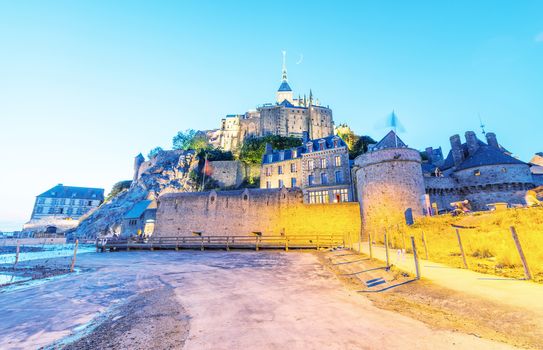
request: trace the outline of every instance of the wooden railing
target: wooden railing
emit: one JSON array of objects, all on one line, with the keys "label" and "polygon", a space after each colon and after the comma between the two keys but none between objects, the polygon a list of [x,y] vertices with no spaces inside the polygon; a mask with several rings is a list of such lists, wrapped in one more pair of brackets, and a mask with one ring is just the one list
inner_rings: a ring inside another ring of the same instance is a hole
[{"label": "wooden railing", "polygon": [[290,249],[310,249],[331,248],[345,245],[345,237],[336,235],[294,235],[290,236],[197,236],[175,237],[153,237],[146,240],[128,240],[124,239],[108,240],[104,239],[98,240],[96,244],[97,250],[106,251],[141,249],[153,250],[158,249],[198,249],[202,250],[207,249],[253,249],[257,251],[261,249],[283,249],[287,251]]}]

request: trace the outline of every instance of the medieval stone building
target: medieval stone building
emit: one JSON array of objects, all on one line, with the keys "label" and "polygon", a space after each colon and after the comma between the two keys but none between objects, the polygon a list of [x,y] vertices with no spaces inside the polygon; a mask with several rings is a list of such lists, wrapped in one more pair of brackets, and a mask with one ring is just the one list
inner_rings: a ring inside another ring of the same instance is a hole
[{"label": "medieval stone building", "polygon": [[310,140],[307,132],[304,133],[302,146],[285,150],[272,150],[268,144],[263,158],[260,176],[260,188],[302,188],[304,195],[304,202],[309,203],[329,203],[348,202],[353,200],[348,153],[348,148],[342,139],[337,136],[331,136]]},{"label": "medieval stone building", "polygon": [[334,131],[334,123],[331,109],[320,105],[319,101],[315,99],[311,91],[308,96],[294,98],[293,92],[288,82],[285,63],[283,60],[282,80],[276,95],[276,102],[262,105],[255,110],[249,111],[244,114],[228,115],[221,122],[220,131],[207,133],[213,136],[211,142],[226,151],[235,151],[243,142],[246,138],[273,135],[301,137],[304,132],[308,132],[310,139],[316,139],[333,135]]},{"label": "medieval stone building", "polygon": [[450,209],[452,202],[468,200],[473,210],[488,210],[490,205],[500,202],[510,205],[524,205],[526,192],[534,187],[535,180],[530,169],[530,165],[513,157],[510,152],[500,145],[494,133],[486,133],[486,143],[479,140],[473,131],[466,131],[465,136],[466,142],[462,143],[459,135],[454,135],[450,137],[451,150],[444,159],[439,148],[438,152],[430,147],[426,149],[427,162],[423,164],[424,180],[426,191],[429,195],[434,210],[441,211]]}]

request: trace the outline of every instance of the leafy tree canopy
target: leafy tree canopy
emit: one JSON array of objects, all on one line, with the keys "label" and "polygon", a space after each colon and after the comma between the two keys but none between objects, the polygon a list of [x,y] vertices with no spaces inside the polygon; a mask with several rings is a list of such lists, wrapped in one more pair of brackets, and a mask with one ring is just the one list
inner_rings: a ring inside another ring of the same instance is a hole
[{"label": "leafy tree canopy", "polygon": [[343,139],[344,142],[346,143],[349,150],[349,158],[352,159],[356,158],[359,155],[367,152],[369,144],[376,143],[370,136],[360,136],[355,134],[350,127],[346,124],[339,124],[336,128],[336,134]]},{"label": "leafy tree canopy", "polygon": [[148,159],[150,159],[157,155],[160,152],[164,150],[160,147],[156,147],[152,149],[151,149],[148,154]]},{"label": "leafy tree canopy", "polygon": [[111,190],[106,199],[106,201],[114,197],[126,189],[129,189],[132,183],[132,180],[123,180],[125,181],[120,181],[114,184]]},{"label": "leafy tree canopy", "polygon": [[209,149],[210,147],[207,137],[204,132],[198,131],[192,129],[188,129],[184,131],[179,131],[173,138],[173,149],[177,149],[188,150],[190,149],[195,150]]},{"label": "leafy tree canopy", "polygon": [[286,149],[301,146],[302,142],[300,138],[292,137],[286,137],[275,135],[270,135],[262,137],[246,139],[242,145],[240,151],[239,159],[246,164],[260,164],[265,150],[266,143],[270,143],[274,149]]}]

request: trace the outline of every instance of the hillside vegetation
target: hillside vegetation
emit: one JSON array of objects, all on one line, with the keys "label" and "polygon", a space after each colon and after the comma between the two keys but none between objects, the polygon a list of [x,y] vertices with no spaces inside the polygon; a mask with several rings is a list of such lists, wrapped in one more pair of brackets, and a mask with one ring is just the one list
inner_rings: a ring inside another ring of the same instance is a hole
[{"label": "hillside vegetation", "polygon": [[[402,226],[389,229],[390,246],[397,249],[403,249],[405,240],[406,251],[411,252],[411,245],[410,236],[414,236],[421,258],[425,259],[425,251],[421,233],[424,232],[427,244],[429,260],[446,264],[456,267],[464,267],[455,230],[459,228],[460,233],[469,268],[475,271],[515,278],[524,278],[524,270],[510,230],[510,225],[515,227],[534,280],[543,284],[543,207],[510,209],[501,211],[473,213],[469,215],[454,217],[447,215],[423,218],[411,227]],[[383,233],[377,233],[373,240],[382,243]]]}]

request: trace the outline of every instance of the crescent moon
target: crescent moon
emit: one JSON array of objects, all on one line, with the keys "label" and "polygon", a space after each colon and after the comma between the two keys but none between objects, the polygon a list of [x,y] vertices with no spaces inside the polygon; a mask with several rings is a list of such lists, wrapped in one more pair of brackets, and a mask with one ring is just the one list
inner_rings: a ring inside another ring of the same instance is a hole
[{"label": "crescent moon", "polygon": [[303,54],[300,54],[300,58],[299,59],[296,63],[296,65],[298,65],[302,63],[303,59]]}]

